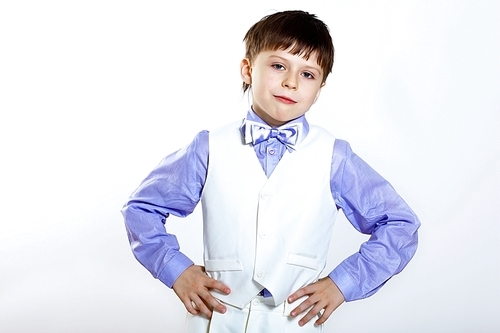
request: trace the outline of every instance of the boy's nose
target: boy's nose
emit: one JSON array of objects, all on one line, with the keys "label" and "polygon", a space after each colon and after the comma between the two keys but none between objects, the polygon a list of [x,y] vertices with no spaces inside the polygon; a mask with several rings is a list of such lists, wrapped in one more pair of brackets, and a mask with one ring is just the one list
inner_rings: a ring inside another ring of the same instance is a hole
[{"label": "boy's nose", "polygon": [[282,87],[283,87],[295,90],[297,89],[297,80],[293,77],[295,76],[290,75],[285,78],[282,83]]}]

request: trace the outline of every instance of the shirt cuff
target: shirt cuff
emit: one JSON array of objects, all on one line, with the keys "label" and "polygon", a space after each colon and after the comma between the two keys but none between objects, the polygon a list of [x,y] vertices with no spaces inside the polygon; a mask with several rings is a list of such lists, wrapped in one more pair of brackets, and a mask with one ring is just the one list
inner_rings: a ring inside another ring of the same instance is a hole
[{"label": "shirt cuff", "polygon": [[190,259],[181,252],[177,252],[170,260],[163,270],[160,273],[157,278],[166,285],[170,288],[172,288],[174,283],[177,279],[186,269],[194,264]]},{"label": "shirt cuff", "polygon": [[352,301],[360,298],[358,294],[359,288],[358,284],[352,277],[346,269],[342,265],[338,265],[329,275],[329,276],[341,291],[343,295],[346,302]]}]

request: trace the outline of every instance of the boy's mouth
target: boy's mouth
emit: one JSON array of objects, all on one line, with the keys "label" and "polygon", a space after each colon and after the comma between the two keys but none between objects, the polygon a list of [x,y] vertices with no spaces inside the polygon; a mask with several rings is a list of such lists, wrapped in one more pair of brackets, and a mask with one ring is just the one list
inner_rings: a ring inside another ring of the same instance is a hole
[{"label": "boy's mouth", "polygon": [[287,104],[294,104],[297,102],[292,99],[288,97],[279,95],[275,95],[274,97],[281,102]]}]

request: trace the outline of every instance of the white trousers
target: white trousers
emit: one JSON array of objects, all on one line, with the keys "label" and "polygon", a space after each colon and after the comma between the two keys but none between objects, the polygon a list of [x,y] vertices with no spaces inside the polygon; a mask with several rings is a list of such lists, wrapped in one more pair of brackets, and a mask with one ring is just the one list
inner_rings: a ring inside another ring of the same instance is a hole
[{"label": "white trousers", "polygon": [[314,323],[316,318],[311,319],[307,324],[302,327],[298,326],[298,321],[304,316],[307,311],[294,318],[289,315],[290,311],[300,304],[303,299],[297,301],[292,304],[283,304],[276,306],[265,304],[265,298],[257,295],[245,308],[241,309],[224,303],[227,309],[225,315],[214,311],[210,320],[203,315],[198,315],[194,316],[188,313],[186,320],[186,332],[189,333],[319,333],[323,332],[323,325],[317,326]]}]

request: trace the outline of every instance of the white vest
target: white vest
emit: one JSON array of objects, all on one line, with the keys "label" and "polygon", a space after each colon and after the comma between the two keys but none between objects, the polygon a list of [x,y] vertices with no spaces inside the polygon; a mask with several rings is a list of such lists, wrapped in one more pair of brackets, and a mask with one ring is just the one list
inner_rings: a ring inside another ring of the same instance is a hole
[{"label": "white vest", "polygon": [[282,303],[290,294],[304,286],[316,281],[325,266],[333,225],[337,212],[330,188],[330,174],[334,137],[324,129],[311,125],[307,137],[291,152],[286,152],[268,180],[251,144],[245,145],[237,122],[220,128],[209,133],[209,155],[208,172],[202,199],[204,226],[204,262],[207,273],[212,277],[228,285],[232,291],[228,296],[214,291],[216,297],[227,303],[242,308],[265,287],[272,293],[275,305]]}]

